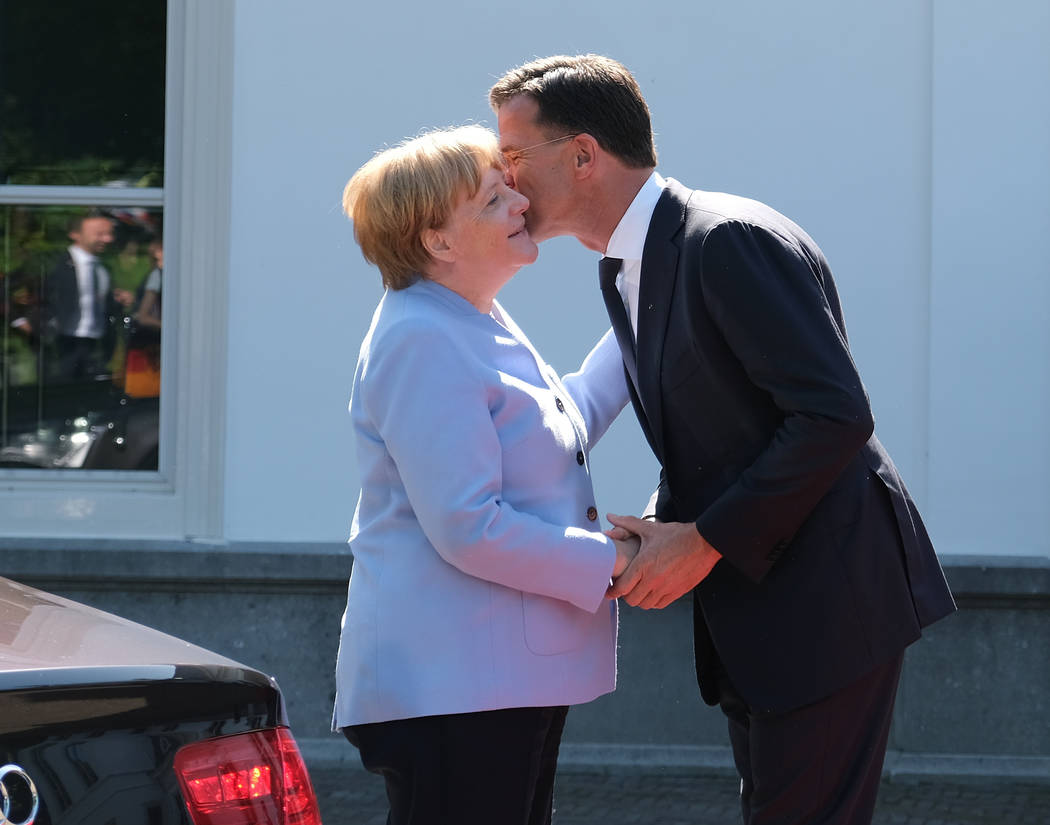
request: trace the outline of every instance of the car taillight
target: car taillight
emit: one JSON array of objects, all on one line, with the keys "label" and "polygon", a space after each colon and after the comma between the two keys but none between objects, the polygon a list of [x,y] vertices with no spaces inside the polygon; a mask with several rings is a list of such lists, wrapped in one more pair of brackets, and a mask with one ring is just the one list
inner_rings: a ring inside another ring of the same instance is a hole
[{"label": "car taillight", "polygon": [[287,728],[280,727],[205,740],[184,746],[175,754],[174,767],[193,825],[322,825],[317,803],[305,766],[293,737]]}]

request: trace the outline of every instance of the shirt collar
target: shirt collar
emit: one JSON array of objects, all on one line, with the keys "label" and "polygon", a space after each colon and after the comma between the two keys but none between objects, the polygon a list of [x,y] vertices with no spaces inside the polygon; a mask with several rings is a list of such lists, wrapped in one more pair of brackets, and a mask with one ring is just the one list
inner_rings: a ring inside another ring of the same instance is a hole
[{"label": "shirt collar", "polygon": [[88,252],[75,244],[67,248],[76,266],[83,266],[98,259],[96,256]]},{"label": "shirt collar", "polygon": [[642,186],[610,237],[605,256],[629,260],[638,260],[642,258],[645,240],[655,207],[666,184],[664,179],[654,170]]}]

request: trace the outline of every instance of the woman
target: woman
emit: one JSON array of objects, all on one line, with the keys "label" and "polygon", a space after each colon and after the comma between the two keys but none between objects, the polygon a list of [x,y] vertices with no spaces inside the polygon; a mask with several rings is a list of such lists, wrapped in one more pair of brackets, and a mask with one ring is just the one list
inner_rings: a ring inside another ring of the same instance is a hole
[{"label": "woman", "polygon": [[507,186],[495,135],[484,128],[471,126],[426,134],[379,154],[352,176],[343,201],[365,258],[379,267],[386,289],[361,348],[350,405],[362,485],[350,537],[354,561],[340,640],[334,725],[359,749],[363,765],[386,778],[392,825],[536,825],[550,822],[555,766],[567,705],[591,700],[615,687],[616,604],[605,599],[607,586],[637,551],[637,541],[614,541],[599,531],[587,452],[627,402],[622,360],[608,333],[576,373],[560,380],[494,298],[502,286],[539,253],[524,224],[528,199]]},{"label": "woman", "polygon": [[162,313],[163,243],[159,236],[149,242],[149,252],[155,264],[141,287],[142,294],[130,328],[125,359],[124,392],[131,397],[156,397],[160,396],[161,342]]}]

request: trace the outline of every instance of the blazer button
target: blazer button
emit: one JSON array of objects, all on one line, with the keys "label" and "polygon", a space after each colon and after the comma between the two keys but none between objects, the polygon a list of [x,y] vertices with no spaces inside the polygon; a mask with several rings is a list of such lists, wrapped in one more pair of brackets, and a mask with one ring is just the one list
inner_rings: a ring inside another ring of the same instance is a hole
[{"label": "blazer button", "polygon": [[564,412],[565,408],[563,403],[560,398],[556,398],[556,406],[559,412]]},{"label": "blazer button", "polygon": [[578,464],[582,466],[585,462],[585,457],[582,451],[578,451],[576,455],[576,459]]},{"label": "blazer button", "polygon": [[588,508],[586,515],[589,521],[595,522],[598,517],[598,513],[596,507],[592,506]]}]

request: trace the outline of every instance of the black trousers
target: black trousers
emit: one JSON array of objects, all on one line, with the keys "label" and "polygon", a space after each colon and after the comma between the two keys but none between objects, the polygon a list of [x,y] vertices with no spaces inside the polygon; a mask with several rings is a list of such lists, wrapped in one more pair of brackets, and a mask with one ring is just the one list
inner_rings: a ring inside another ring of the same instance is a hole
[{"label": "black trousers", "polygon": [[390,807],[387,825],[551,825],[554,783],[558,752],[568,707],[512,708],[511,709],[414,718],[342,728],[347,739],[358,748],[365,769],[384,776]]},{"label": "black trousers", "polygon": [[720,705],[727,718],[735,763],[741,778],[741,802],[744,825],[871,825],[903,659],[903,653],[847,687],[811,705],[781,713],[753,713],[724,675],[720,682]]},{"label": "black trousers", "polygon": [[107,372],[106,358],[103,353],[102,341],[98,339],[59,335],[56,340],[57,359],[53,366],[54,377],[59,380],[68,381],[94,378]]}]

